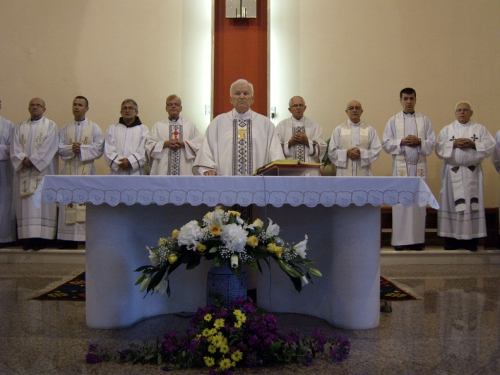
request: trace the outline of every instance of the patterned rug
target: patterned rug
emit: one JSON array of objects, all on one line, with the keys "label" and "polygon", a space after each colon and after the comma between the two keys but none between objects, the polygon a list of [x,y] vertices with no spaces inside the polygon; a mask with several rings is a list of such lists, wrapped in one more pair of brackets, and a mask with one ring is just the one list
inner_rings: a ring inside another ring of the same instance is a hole
[{"label": "patterned rug", "polygon": [[[85,272],[82,272],[77,276],[53,289],[36,297],[31,299],[38,300],[67,301],[85,301]],[[416,300],[417,298],[381,275],[380,280],[380,301],[401,301]]]}]

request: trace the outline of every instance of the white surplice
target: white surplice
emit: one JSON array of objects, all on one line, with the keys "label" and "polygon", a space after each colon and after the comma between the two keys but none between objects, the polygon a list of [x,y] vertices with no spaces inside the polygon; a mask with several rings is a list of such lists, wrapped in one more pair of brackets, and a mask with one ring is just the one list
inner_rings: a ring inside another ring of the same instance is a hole
[{"label": "white surplice", "polygon": [[16,240],[16,224],[13,203],[12,186],[13,188],[13,177],[14,173],[12,164],[10,160],[10,149],[15,127],[13,123],[0,116],[0,243],[12,242]]},{"label": "white surplice", "polygon": [[[371,165],[379,158],[382,147],[377,133],[374,128],[362,121],[356,124],[352,123],[350,119],[335,128],[330,139],[328,154],[329,158],[337,167],[337,176],[372,176]],[[360,159],[352,161],[347,155],[347,151],[354,147],[360,148]],[[348,140],[348,144],[344,144],[343,140]],[[348,135],[342,135],[347,131]]]},{"label": "white surplice", "polygon": [[[36,207],[31,194],[22,198],[20,193],[21,183],[22,162],[27,155],[34,166],[30,170],[32,178],[36,180],[41,179],[43,175],[58,175],[58,159],[57,155],[58,141],[57,128],[56,123],[43,117],[36,121],[28,120],[19,124],[15,129],[11,145],[11,159],[15,172],[13,188],[13,197],[17,221],[18,235],[18,239],[35,238],[55,239],[57,224],[56,205],[41,203],[40,208]],[[45,138],[41,143],[40,147],[36,149],[35,145],[37,141],[34,138],[38,127],[42,126],[44,121],[48,121],[48,129]],[[23,133],[21,127],[29,127],[28,136],[26,140],[26,152],[24,152],[20,142],[20,138]]]},{"label": "white surplice", "polygon": [[[498,131],[495,137],[495,148],[491,160],[496,170],[500,173],[500,131]],[[499,211],[499,221],[500,219],[500,209]],[[499,229],[499,234],[500,232],[500,227]]]},{"label": "white surplice", "polygon": [[[299,120],[295,119],[293,116],[280,122],[276,127],[276,134],[283,148],[283,152],[286,159],[297,159],[302,161],[312,163],[320,163],[326,151],[326,143],[322,136],[322,127],[313,120],[304,116]],[[308,145],[300,144],[296,144],[290,147],[288,143],[293,134],[300,131],[305,133],[308,138]]]},{"label": "white surplice", "polygon": [[[95,175],[95,168],[94,161],[98,159],[103,155],[104,143],[104,136],[99,126],[85,118],[83,121],[74,121],[63,126],[59,133],[59,140],[58,153],[64,163],[61,174],[66,175]],[[62,240],[77,241],[85,241],[86,228],[85,221],[76,221],[69,223],[66,222],[66,206],[61,204],[59,208],[57,238]],[[72,142],[80,142],[80,154],[75,154],[72,150]],[[81,206],[80,209],[85,209]]]},{"label": "white surplice", "polygon": [[[433,152],[435,144],[435,135],[430,120],[416,111],[412,114],[408,114],[401,112],[404,119],[404,137],[398,137],[396,129],[396,115],[391,118],[385,127],[382,146],[385,151],[393,156],[393,165],[392,170],[393,176],[398,176],[396,160],[396,155],[404,155],[406,162],[406,170],[407,176],[417,176],[417,165],[420,160],[424,165],[424,170],[420,173],[420,177],[426,180],[427,172],[427,168],[426,157]],[[392,207],[392,215],[393,223],[391,243],[394,246],[400,246],[425,243],[425,227],[426,207],[420,207],[415,204],[407,208],[400,204],[398,204]],[[415,135],[421,139],[421,145],[414,147],[407,147],[401,144],[401,139],[409,135]],[[420,134],[417,130],[416,116],[422,117],[424,125],[423,130]]]},{"label": "white surplice", "polygon": [[[193,175],[192,167],[198,151],[204,138],[193,123],[180,117],[176,121],[164,120],[154,124],[146,142],[146,150],[150,163],[150,175]],[[164,141],[173,139],[184,141],[185,147],[175,150],[163,147]]]},{"label": "white surplice", "polygon": [[[146,161],[145,145],[149,130],[146,125],[140,123],[138,116],[136,122],[130,126],[120,123],[112,124],[108,129],[106,133],[104,151],[104,156],[106,163],[110,168],[110,175],[145,175],[146,171],[145,167]],[[118,168],[119,160],[123,158],[127,158],[133,168],[126,170]]]},{"label": "white surplice", "polygon": [[[209,170],[215,170],[220,175],[251,175],[254,170],[276,160],[284,159],[283,151],[275,131],[275,126],[268,118],[250,110],[241,115],[233,109],[232,111],[219,115],[211,122],[206,131],[202,145],[195,160],[193,170],[194,174],[202,174]],[[250,120],[250,125],[239,129],[238,120]],[[238,166],[244,166],[245,173],[238,172]],[[238,145],[239,140],[243,143]],[[241,154],[237,155],[240,149]]]},{"label": "white surplice", "polygon": [[[484,208],[482,161],[492,155],[495,147],[495,140],[486,128],[471,119],[466,125],[456,121],[444,127],[439,134],[436,144],[436,154],[444,161],[441,176],[440,207],[438,214],[438,236],[449,237],[461,240],[467,240],[487,236]],[[465,149],[453,148],[453,141],[459,138],[471,138],[475,143],[475,149]],[[459,188],[453,187],[453,183],[457,184],[458,177]],[[463,205],[464,209],[458,209],[459,205]]]}]

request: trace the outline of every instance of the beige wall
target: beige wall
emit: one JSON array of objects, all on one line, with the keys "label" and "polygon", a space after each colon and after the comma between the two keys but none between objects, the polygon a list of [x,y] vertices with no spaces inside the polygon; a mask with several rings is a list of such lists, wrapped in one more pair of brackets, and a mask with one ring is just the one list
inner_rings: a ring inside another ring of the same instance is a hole
[{"label": "beige wall", "polygon": [[[16,123],[28,118],[28,101],[37,95],[46,101],[46,116],[56,122],[60,128],[72,119],[71,104],[75,95],[85,95],[91,104],[88,117],[99,124],[104,131],[120,117],[120,104],[126,98],[133,98],[138,102],[140,119],[150,128],[154,122],[165,118],[165,97],[174,92],[183,98],[183,115],[195,122],[203,130],[209,122],[209,117],[204,114],[204,102],[210,104],[210,78],[211,2],[196,5],[197,0],[150,0],[146,1],[126,0],[0,0],[0,55],[2,61],[0,71],[0,96],[3,108],[0,114]],[[97,174],[107,174],[109,170],[101,157],[97,164]],[[203,49],[196,48],[199,42],[208,46]],[[198,90],[189,89],[195,85],[194,80],[198,81]]]},{"label": "beige wall", "polygon": [[[271,48],[281,48],[284,59],[279,80],[271,78],[271,105],[277,107],[278,121],[288,116],[287,103],[289,97],[298,93],[306,98],[309,115],[323,125],[325,139],[345,118],[345,103],[352,99],[361,100],[364,110],[363,119],[375,127],[381,137],[387,120],[400,110],[398,94],[401,88],[411,86],[417,90],[417,109],[430,117],[437,135],[443,126],[454,121],[453,108],[456,101],[469,100],[473,106],[475,120],[485,124],[493,135],[500,129],[496,108],[500,82],[500,0],[349,0],[292,0],[271,0],[271,17],[278,16],[275,30],[271,27]],[[211,0],[43,0],[0,0],[0,97],[3,103],[2,115],[16,123],[28,117],[27,104],[32,97],[40,95],[47,103],[47,116],[61,126],[71,120],[71,100],[76,95],[86,95],[90,101],[89,117],[101,125],[103,131],[118,119],[120,102],[128,96],[138,101],[142,121],[149,126],[164,117],[164,98],[173,91],[183,98],[184,116],[194,121],[203,132],[209,121],[203,107],[210,99],[210,53],[211,39],[210,18]],[[485,171],[486,207],[498,206],[499,178],[488,159],[483,165]],[[433,154],[429,159],[429,184],[435,195],[439,194],[440,160]],[[375,175],[390,175],[391,158],[384,153],[373,168]],[[97,173],[106,174],[107,169],[101,158]],[[281,39],[272,41],[278,31]]]}]

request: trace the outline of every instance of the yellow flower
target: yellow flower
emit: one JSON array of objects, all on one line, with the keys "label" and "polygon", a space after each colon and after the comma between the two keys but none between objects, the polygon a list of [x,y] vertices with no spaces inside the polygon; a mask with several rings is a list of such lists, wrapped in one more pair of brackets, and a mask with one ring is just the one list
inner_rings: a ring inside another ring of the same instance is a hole
[{"label": "yellow flower", "polygon": [[200,252],[204,252],[206,250],[206,246],[200,243],[196,246],[196,250]]},{"label": "yellow flower", "polygon": [[172,234],[172,238],[175,239],[177,239],[179,234],[179,230],[175,229],[176,230],[173,230]]},{"label": "yellow flower", "polygon": [[204,320],[208,322],[211,321],[212,317],[212,316],[211,314],[207,314],[204,316]]},{"label": "yellow flower", "polygon": [[240,361],[243,357],[243,355],[241,351],[240,350],[236,350],[231,356],[232,360],[236,362]]},{"label": "yellow flower", "polygon": [[216,351],[216,347],[213,345],[209,345],[208,350],[211,354],[214,354]]},{"label": "yellow flower", "polygon": [[222,345],[219,350],[221,350],[219,351],[223,354],[225,354],[229,352],[229,347],[226,345]]},{"label": "yellow flower", "polygon": [[210,228],[210,233],[215,236],[220,236],[221,232],[221,228],[217,225],[216,224],[212,224]]},{"label": "yellow flower", "polygon": [[261,227],[262,228],[264,224],[262,220],[258,219],[256,219],[255,221],[254,219],[253,225],[259,227]]},{"label": "yellow flower", "polygon": [[172,264],[174,263],[178,260],[178,256],[174,254],[172,254],[167,257],[169,263]]},{"label": "yellow flower", "polygon": [[235,323],[234,326],[236,328],[241,328],[242,324],[242,323],[243,322],[239,321]]},{"label": "yellow flower", "polygon": [[274,243],[270,243],[267,245],[267,249],[269,252],[273,252],[273,254],[276,250],[277,245]]},{"label": "yellow flower", "polygon": [[233,313],[236,317],[237,316],[244,314],[240,311],[242,310],[236,309],[234,309]]},{"label": "yellow flower", "polygon": [[247,242],[247,246],[248,245],[255,248],[258,244],[258,238],[255,236],[253,235],[249,237],[248,236],[246,244]]},{"label": "yellow flower", "polygon": [[158,242],[158,246],[163,246],[167,244],[167,239],[165,238],[160,238]]},{"label": "yellow flower", "polygon": [[204,357],[205,365],[208,367],[212,367],[215,363],[214,359],[211,357]]},{"label": "yellow flower", "polygon": [[228,215],[231,215],[232,214],[239,217],[241,216],[241,213],[236,211],[233,211],[229,210],[228,213]]},{"label": "yellow flower", "polygon": [[238,322],[242,323],[246,322],[246,316],[244,314],[237,316],[237,318]]},{"label": "yellow flower", "polygon": [[226,358],[219,363],[221,369],[224,370],[228,369],[233,365],[230,359]]},{"label": "yellow flower", "polygon": [[207,328],[205,328],[202,332],[202,336],[206,337],[210,336],[210,330]]},{"label": "yellow flower", "polygon": [[217,318],[214,324],[214,327],[219,328],[225,327],[224,326],[225,322],[224,319],[220,318],[218,320]]},{"label": "yellow flower", "polygon": [[217,329],[216,328],[212,328],[211,330],[210,328],[210,335],[215,335],[217,333]]},{"label": "yellow flower", "polygon": [[282,258],[281,257],[283,251],[283,247],[278,246],[274,243],[269,243],[267,247],[267,250],[272,253],[276,253],[275,254],[278,258]]}]

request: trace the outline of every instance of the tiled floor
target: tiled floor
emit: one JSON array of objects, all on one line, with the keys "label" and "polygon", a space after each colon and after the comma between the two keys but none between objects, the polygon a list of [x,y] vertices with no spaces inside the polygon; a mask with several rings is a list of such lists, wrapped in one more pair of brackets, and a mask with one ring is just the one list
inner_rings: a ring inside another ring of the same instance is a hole
[{"label": "tiled floor", "polygon": [[[322,359],[314,362],[312,367],[293,366],[265,369],[258,373],[332,374],[500,374],[500,264],[484,265],[399,265],[381,266],[383,275],[409,287],[423,300],[392,303],[392,313],[381,313],[380,328],[369,330],[338,330],[352,341],[351,358],[338,365]],[[146,374],[163,373],[160,368],[152,366],[139,366],[108,364],[87,365],[84,359],[89,343],[97,343],[119,349],[125,348],[128,343],[154,339],[167,330],[181,330],[188,325],[188,319],[172,315],[161,316],[143,321],[130,328],[117,330],[97,330],[87,328],[85,322],[85,304],[81,302],[36,301],[28,299],[51,283],[57,282],[84,268],[80,264],[0,264],[0,374]],[[318,328],[328,332],[335,330],[321,319],[295,314],[277,314],[282,328],[299,327],[306,333]],[[178,374],[201,374],[207,371],[179,371]]]}]

